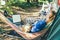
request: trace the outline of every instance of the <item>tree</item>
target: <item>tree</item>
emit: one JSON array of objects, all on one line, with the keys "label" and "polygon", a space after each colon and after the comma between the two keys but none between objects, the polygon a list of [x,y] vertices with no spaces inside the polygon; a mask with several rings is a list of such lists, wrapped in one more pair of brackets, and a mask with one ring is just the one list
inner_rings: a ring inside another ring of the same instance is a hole
[{"label": "tree", "polygon": [[27,3],[30,3],[30,0],[27,0]]},{"label": "tree", "polygon": [[37,2],[34,0],[33,0],[33,2]]},{"label": "tree", "polygon": [[38,4],[38,0],[33,0],[33,2],[37,2]]},{"label": "tree", "polygon": [[38,3],[38,0],[35,1]]}]

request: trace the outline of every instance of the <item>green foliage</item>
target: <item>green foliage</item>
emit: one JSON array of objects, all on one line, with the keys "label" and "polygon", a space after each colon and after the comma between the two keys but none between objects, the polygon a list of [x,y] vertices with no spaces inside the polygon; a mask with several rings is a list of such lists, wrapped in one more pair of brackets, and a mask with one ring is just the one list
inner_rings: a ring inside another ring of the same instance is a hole
[{"label": "green foliage", "polygon": [[17,2],[19,0],[8,0],[8,2],[6,2],[6,6],[7,4],[8,6],[13,4]]},{"label": "green foliage", "polygon": [[[22,2],[17,2],[14,4],[12,4],[12,6],[16,6],[20,7],[24,9],[28,8],[35,7],[39,6],[40,4],[41,3],[43,2],[36,3],[31,2],[33,3]],[[39,5],[38,5],[38,4],[39,4]]]},{"label": "green foliage", "polygon": [[13,14],[12,9],[11,5],[12,6],[15,6],[20,7],[24,9],[34,7],[40,7],[38,6],[42,5],[43,1],[41,0],[37,3],[35,2],[33,2],[27,3],[26,0],[7,0],[9,1],[5,3],[7,4],[3,7],[3,9],[8,11],[9,15],[12,15]]},{"label": "green foliage", "polygon": [[7,2],[8,6],[16,6],[26,9],[24,8],[36,7],[42,4],[39,3],[42,3],[42,0],[39,0],[41,1],[37,3],[36,1],[35,3],[33,2],[28,3],[24,0],[9,0],[8,4]]},{"label": "green foliage", "polygon": [[54,0],[48,0],[48,2],[52,2]]},{"label": "green foliage", "polygon": [[5,5],[2,9],[2,10],[6,10],[9,14],[10,15],[14,14],[13,13],[11,6],[9,6]]},{"label": "green foliage", "polygon": [[[8,6],[17,6],[22,8],[26,8],[35,7],[39,6],[41,2],[42,3],[43,1],[47,1],[45,0],[37,0],[40,2],[37,3],[36,1],[35,3],[33,2],[27,3],[26,1],[28,0],[7,0],[9,1],[5,4]],[[31,1],[32,0],[30,0],[30,1]]]}]

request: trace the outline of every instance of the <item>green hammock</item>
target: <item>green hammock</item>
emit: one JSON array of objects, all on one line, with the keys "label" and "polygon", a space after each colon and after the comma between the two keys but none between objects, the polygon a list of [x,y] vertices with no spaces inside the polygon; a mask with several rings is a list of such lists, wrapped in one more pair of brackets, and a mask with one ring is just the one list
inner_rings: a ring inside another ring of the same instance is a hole
[{"label": "green hammock", "polygon": [[44,40],[44,39],[47,40],[60,40],[60,36],[59,38],[60,34],[59,35],[60,30],[60,7],[57,12],[56,16],[51,26],[44,36],[41,38]]}]

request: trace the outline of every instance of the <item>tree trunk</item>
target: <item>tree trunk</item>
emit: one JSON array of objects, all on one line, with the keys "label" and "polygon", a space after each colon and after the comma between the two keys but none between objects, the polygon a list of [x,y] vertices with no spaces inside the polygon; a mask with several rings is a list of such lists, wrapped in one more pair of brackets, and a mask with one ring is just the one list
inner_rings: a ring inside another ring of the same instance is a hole
[{"label": "tree trunk", "polygon": [[35,1],[38,3],[38,0]]},{"label": "tree trunk", "polygon": [[30,0],[27,0],[27,3],[30,3]]},{"label": "tree trunk", "polygon": [[38,0],[33,0],[33,2],[37,2],[38,4]]},{"label": "tree trunk", "polygon": [[33,0],[33,2],[37,2],[34,0]]}]

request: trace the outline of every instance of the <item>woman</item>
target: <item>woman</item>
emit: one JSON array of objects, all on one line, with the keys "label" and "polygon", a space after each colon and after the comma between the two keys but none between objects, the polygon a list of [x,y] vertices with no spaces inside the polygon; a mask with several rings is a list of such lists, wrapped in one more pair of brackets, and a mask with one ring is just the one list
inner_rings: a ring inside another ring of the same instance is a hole
[{"label": "woman", "polygon": [[49,14],[48,16],[47,14],[46,20],[41,20],[37,21],[34,25],[33,23],[33,26],[30,32],[33,33],[40,31],[51,21],[54,19],[56,13],[55,12],[51,10]]}]

